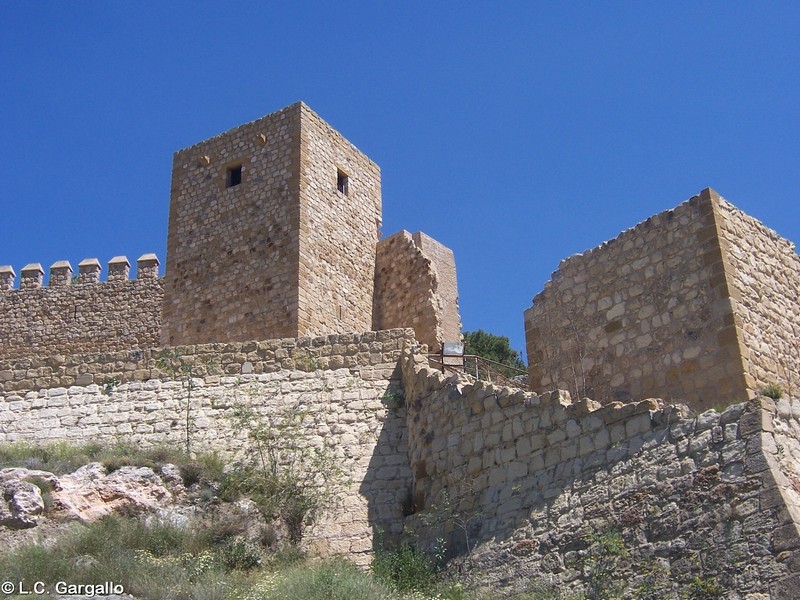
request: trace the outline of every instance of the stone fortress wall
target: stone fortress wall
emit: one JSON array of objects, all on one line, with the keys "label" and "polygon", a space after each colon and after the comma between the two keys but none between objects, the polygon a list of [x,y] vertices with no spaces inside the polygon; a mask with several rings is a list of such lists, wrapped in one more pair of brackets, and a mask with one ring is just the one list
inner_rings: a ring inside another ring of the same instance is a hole
[{"label": "stone fortress wall", "polygon": [[[346,554],[361,564],[367,564],[378,527],[391,537],[402,533],[402,512],[411,482],[408,470],[404,411],[393,403],[401,385],[398,363],[402,349],[414,343],[412,329],[361,333],[309,338],[183,346],[174,348],[186,364],[194,365],[191,410],[194,427],[191,438],[193,447],[234,456],[246,445],[247,432],[236,429],[233,411],[246,406],[268,418],[284,409],[303,413],[308,443],[323,447],[336,459],[349,481],[340,495],[341,503],[305,535],[320,554]],[[0,443],[68,441],[79,445],[88,441],[112,444],[122,440],[144,447],[161,444],[182,445],[185,438],[187,392],[185,383],[156,368],[158,352],[149,350],[133,356],[124,352],[103,355],[63,357],[60,365],[36,369],[30,359],[0,362],[0,378],[5,378],[6,391],[0,394]]]},{"label": "stone fortress wall", "polygon": [[[141,267],[138,279],[128,283],[125,257],[111,260],[107,282],[90,287],[99,281],[99,263],[82,265],[77,285],[72,285],[70,265],[54,264],[49,286],[41,288],[43,274],[37,264],[23,274],[19,290],[13,289],[13,267],[0,267],[0,341],[0,358],[31,357],[144,349],[157,346],[312,336],[412,326],[433,351],[445,340],[460,340],[461,332],[453,252],[423,233],[416,233],[415,242],[390,257],[422,271],[413,277],[388,270],[376,281],[376,269],[381,221],[380,171],[379,167],[301,102],[179,151],[174,155],[165,276],[158,280],[156,267]],[[399,286],[410,286],[397,295]]]},{"label": "stone fortress wall", "polygon": [[[548,582],[561,590],[586,591],[593,540],[604,535],[618,535],[630,556],[614,574],[630,595],[654,580],[665,595],[687,589],[694,577],[715,581],[723,590],[751,598],[796,598],[800,583],[800,401],[759,399],[694,416],[654,400],[602,406],[589,400],[572,401],[565,391],[539,395],[433,371],[410,329],[308,338],[186,346],[177,348],[186,361],[197,366],[192,404],[194,446],[236,454],[244,442],[244,433],[235,429],[231,415],[236,406],[248,406],[268,417],[285,408],[306,412],[308,442],[324,446],[340,463],[351,481],[340,502],[303,538],[320,554],[346,554],[364,566],[379,539],[387,543],[406,535],[428,549],[443,539],[450,555],[471,554],[462,567],[467,580],[495,589],[500,596],[520,592],[531,581]],[[0,393],[0,440],[132,441],[138,444],[183,443],[186,387],[156,369],[153,353],[135,357],[121,353],[66,360],[45,386],[19,362],[6,392]],[[71,385],[69,371],[83,368],[85,378]]]},{"label": "stone fortress wall", "polygon": [[[321,554],[348,554],[365,565],[379,538],[389,542],[405,535],[428,547],[444,537],[450,553],[471,555],[463,567],[468,577],[505,595],[539,579],[576,592],[587,590],[595,541],[604,535],[618,535],[639,571],[624,567],[616,574],[630,595],[656,580],[677,595],[695,578],[712,579],[737,598],[800,598],[800,404],[796,397],[796,312],[797,257],[792,246],[707,190],[671,211],[659,214],[593,251],[565,260],[525,316],[532,394],[430,370],[424,350],[460,334],[453,253],[425,235],[402,232],[376,242],[380,219],[379,170],[301,103],[175,154],[166,276],[159,280],[154,257],[128,282],[127,260],[111,260],[107,282],[99,282],[99,263],[85,260],[75,283],[69,265],[54,264],[47,288],[39,265],[25,267],[18,290],[12,268],[0,269],[0,355],[0,441],[127,440],[143,445],[180,442],[184,435],[186,387],[159,369],[156,335],[193,368],[194,441],[206,448],[236,454],[245,439],[231,424],[231,411],[243,402],[268,416],[286,407],[307,411],[309,442],[324,446],[340,460],[352,483],[342,501],[307,537]],[[786,386],[790,399],[752,398],[757,386],[774,381]],[[653,397],[690,401],[695,408],[733,406],[695,416],[659,400],[634,400]],[[330,335],[308,338],[282,332],[294,331],[331,327]],[[353,327],[384,329],[365,333],[338,332],[337,318]],[[355,223],[359,231],[347,239],[337,227]],[[254,183],[272,190],[267,198],[247,186]],[[610,402],[601,407],[584,395]],[[178,339],[209,342],[176,345]]]},{"label": "stone fortress wall", "polygon": [[418,232],[413,235],[406,231],[401,231],[380,241],[377,246],[375,273],[376,299],[373,312],[373,330],[401,327],[413,327],[417,341],[428,345],[431,350],[436,349],[440,341],[452,341],[461,339],[461,325],[458,313],[458,298],[454,257],[452,251],[423,233]]},{"label": "stone fortress wall", "polygon": [[381,199],[381,177],[379,167],[307,107],[301,103],[300,200],[300,252],[298,336],[367,331],[372,328],[375,279],[376,249],[382,220]]},{"label": "stone fortress wall", "polygon": [[[248,329],[250,339],[296,337],[300,231],[299,180],[301,110],[298,105],[293,105],[257,121],[243,125],[175,153],[173,163],[166,262],[163,343],[169,345],[240,340]],[[234,168],[239,168],[240,182],[234,185],[228,179]]]},{"label": "stone fortress wall", "polygon": [[800,353],[797,348],[800,335],[800,258],[793,243],[781,237],[774,231],[715,195],[713,199],[715,212],[719,220],[720,241],[725,257],[725,272],[734,312],[744,368],[750,389],[760,389],[770,383],[779,383],[791,396],[800,393]]},{"label": "stone fortress wall", "polygon": [[601,587],[620,584],[620,597],[640,597],[648,589],[665,598],[685,597],[694,579],[717,586],[725,598],[800,598],[800,400],[761,398],[692,416],[655,400],[603,406],[588,399],[573,402],[565,391],[537,395],[430,369],[425,358],[407,350],[404,359],[404,384],[408,432],[409,468],[413,478],[413,512],[404,523],[426,549],[441,546],[462,557],[460,576],[503,597],[528,591],[531,583],[548,586],[564,595],[587,593],[601,540],[613,539],[626,553]]},{"label": "stone fortress wall", "polygon": [[[375,246],[381,221],[380,169],[304,104],[297,103],[277,112],[175,153],[174,160],[166,272],[163,343],[171,345],[365,331],[371,329],[374,282]],[[229,177],[235,170],[241,178],[234,183]]]},{"label": "stone fortress wall", "polygon": [[73,267],[66,261],[56,262],[50,269],[48,285],[43,287],[44,271],[40,264],[29,264],[21,270],[19,288],[14,289],[16,275],[11,267],[0,267],[0,361],[23,356],[46,357],[71,353],[92,352],[111,352],[124,349],[153,347],[159,345],[163,282],[158,276],[158,259],[153,255],[143,255],[137,262],[137,277],[129,280],[130,264],[126,257],[116,257],[109,262],[106,281],[100,281],[101,265],[96,259],[86,259],[79,264],[79,274],[73,275]]},{"label": "stone fortress wall", "polygon": [[605,401],[659,397],[669,401],[686,402],[699,409],[714,407],[722,400],[745,401],[764,384],[779,383],[786,389],[797,389],[796,333],[800,330],[800,308],[795,291],[800,285],[800,261],[791,244],[720,198],[713,190],[708,189],[674,209],[660,213],[597,248],[565,259],[524,314],[531,386],[535,390],[566,389],[579,397],[586,396]]}]

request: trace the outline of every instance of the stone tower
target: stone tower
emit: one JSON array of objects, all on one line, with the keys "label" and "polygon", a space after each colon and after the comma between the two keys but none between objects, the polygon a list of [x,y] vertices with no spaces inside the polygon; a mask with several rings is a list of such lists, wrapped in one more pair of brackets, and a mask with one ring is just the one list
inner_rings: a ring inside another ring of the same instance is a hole
[{"label": "stone tower", "polygon": [[381,219],[380,168],[301,102],[175,153],[173,165],[161,343],[170,345],[293,337],[371,330],[372,323],[376,246]]},{"label": "stone tower", "polygon": [[791,396],[800,388],[800,358],[797,351],[797,334],[800,329],[800,303],[796,297],[800,282],[800,259],[793,244],[721,198],[710,187],[675,208],[653,216],[602,245],[564,260],[524,315],[531,387],[540,393],[552,388],[567,389],[576,397],[588,396],[598,401],[628,401],[651,397],[690,404],[695,410],[706,410],[725,402],[745,401],[767,385],[778,384]]}]

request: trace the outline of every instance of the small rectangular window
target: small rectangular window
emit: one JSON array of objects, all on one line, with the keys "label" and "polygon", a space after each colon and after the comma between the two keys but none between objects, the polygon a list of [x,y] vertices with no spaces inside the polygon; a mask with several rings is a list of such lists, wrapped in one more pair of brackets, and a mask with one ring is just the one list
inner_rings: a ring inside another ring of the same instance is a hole
[{"label": "small rectangular window", "polygon": [[242,165],[237,165],[227,169],[226,182],[226,187],[230,188],[236,186],[240,184],[242,179]]},{"label": "small rectangular window", "polygon": [[337,172],[337,187],[338,191],[345,195],[349,195],[349,176],[339,169]]}]

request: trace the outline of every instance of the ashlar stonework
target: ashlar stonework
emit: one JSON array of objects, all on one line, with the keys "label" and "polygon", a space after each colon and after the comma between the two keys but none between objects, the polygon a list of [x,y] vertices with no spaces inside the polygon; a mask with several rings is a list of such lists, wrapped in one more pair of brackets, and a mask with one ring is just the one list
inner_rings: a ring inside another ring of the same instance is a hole
[{"label": "ashlar stonework", "polygon": [[67,260],[52,264],[48,285],[43,287],[44,269],[36,262],[22,268],[19,289],[14,289],[16,274],[12,266],[0,266],[0,340],[0,359],[143,349],[155,346],[272,339],[356,332],[399,327],[414,327],[420,339],[435,351],[444,340],[457,341],[461,335],[453,251],[419,231],[404,248],[397,247],[390,258],[404,265],[398,273],[383,268],[389,243],[378,238],[382,221],[380,168],[302,102],[174,153],[166,265],[164,280],[157,278],[158,260],[151,254],[140,258],[138,279],[127,282],[129,267],[126,257],[115,257],[109,262],[107,280],[101,281],[101,266],[97,258],[81,261],[77,275]]},{"label": "ashlar stonework", "polygon": [[524,315],[531,386],[536,391],[567,389],[572,395],[606,401],[627,401],[649,397],[688,403],[701,411],[725,401],[745,401],[769,383],[780,384],[789,394],[800,389],[797,334],[800,330],[800,260],[792,244],[731,205],[708,188],[676,208],[654,216],[598,247],[564,260]]}]

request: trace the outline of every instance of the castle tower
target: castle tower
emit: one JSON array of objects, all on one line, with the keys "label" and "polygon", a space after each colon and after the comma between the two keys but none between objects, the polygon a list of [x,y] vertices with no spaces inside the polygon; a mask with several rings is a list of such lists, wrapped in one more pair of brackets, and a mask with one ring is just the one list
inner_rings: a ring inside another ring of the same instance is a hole
[{"label": "castle tower", "polygon": [[380,168],[301,102],[174,153],[163,310],[162,343],[171,345],[317,335],[371,330],[376,246],[381,219]]},{"label": "castle tower", "polygon": [[706,410],[725,402],[744,401],[771,384],[778,384],[791,396],[800,388],[800,359],[797,352],[797,333],[800,329],[800,302],[796,299],[800,280],[800,259],[793,244],[735,207],[709,188],[673,209],[657,214],[600,246],[564,260],[525,313],[530,382],[535,392],[566,388],[576,397],[588,396],[599,401],[628,401],[651,397],[690,404],[695,410]]}]

